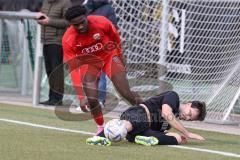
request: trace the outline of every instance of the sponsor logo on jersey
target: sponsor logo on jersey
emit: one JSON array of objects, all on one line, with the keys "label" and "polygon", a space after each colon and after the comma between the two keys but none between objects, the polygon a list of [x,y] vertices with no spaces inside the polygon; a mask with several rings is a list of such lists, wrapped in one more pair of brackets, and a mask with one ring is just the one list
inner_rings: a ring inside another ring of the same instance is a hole
[{"label": "sponsor logo on jersey", "polygon": [[102,50],[103,48],[103,44],[102,43],[99,43],[95,44],[89,47],[85,48],[82,49],[82,53],[85,54],[92,54]]},{"label": "sponsor logo on jersey", "polygon": [[98,33],[97,33],[93,35],[93,38],[96,40],[100,40],[101,38],[100,34]]}]

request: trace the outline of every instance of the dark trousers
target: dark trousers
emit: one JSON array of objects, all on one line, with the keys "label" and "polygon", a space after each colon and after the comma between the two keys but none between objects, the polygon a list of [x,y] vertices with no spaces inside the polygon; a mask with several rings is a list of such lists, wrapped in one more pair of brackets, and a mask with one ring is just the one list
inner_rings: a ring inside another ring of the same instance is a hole
[{"label": "dark trousers", "polygon": [[63,97],[64,87],[64,81],[63,62],[63,50],[61,45],[53,44],[48,44],[43,46],[43,50],[45,65],[45,67],[49,82],[49,100],[54,101],[61,101]]}]

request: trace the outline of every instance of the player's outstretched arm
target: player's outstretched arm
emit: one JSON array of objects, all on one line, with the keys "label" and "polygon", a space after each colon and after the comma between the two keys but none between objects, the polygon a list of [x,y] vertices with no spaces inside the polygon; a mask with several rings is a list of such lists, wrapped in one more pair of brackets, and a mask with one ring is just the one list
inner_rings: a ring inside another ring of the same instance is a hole
[{"label": "player's outstretched arm", "polygon": [[174,128],[180,132],[187,138],[198,140],[205,140],[202,136],[189,132],[180,122],[176,120],[176,118],[172,112],[172,110],[170,106],[166,104],[165,103],[162,107],[162,117]]}]

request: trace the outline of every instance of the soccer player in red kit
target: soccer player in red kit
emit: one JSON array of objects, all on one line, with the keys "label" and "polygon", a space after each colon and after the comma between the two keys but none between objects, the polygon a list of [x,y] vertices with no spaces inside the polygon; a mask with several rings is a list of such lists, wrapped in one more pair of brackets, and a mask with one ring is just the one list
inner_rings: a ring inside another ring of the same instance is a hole
[{"label": "soccer player in red kit", "polygon": [[[74,84],[83,84],[83,88],[87,98],[93,118],[98,125],[98,129],[97,134],[103,130],[104,121],[101,108],[98,101],[98,82],[101,71],[105,72],[110,79],[117,90],[122,96],[132,104],[137,104],[141,102],[141,98],[132,92],[131,92],[128,81],[126,78],[125,68],[122,61],[121,43],[119,35],[116,29],[112,23],[106,18],[102,16],[87,16],[87,11],[85,7],[80,5],[71,7],[66,11],[65,17],[71,25],[65,33],[62,41],[64,52],[64,61],[69,65],[70,72],[74,71],[78,71],[79,67],[82,77],[77,77],[71,76]],[[76,91],[81,97],[81,86]]]}]

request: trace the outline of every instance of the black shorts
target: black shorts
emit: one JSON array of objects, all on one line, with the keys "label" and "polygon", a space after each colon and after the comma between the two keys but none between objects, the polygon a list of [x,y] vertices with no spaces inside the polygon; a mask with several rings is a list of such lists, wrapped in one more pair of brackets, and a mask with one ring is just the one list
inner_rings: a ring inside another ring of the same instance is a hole
[{"label": "black shorts", "polygon": [[130,122],[132,124],[133,130],[127,134],[134,135],[138,135],[142,132],[149,129],[150,128],[148,120],[147,114],[144,108],[140,106],[136,106],[132,107],[123,112],[120,117],[121,120],[126,120]]}]

